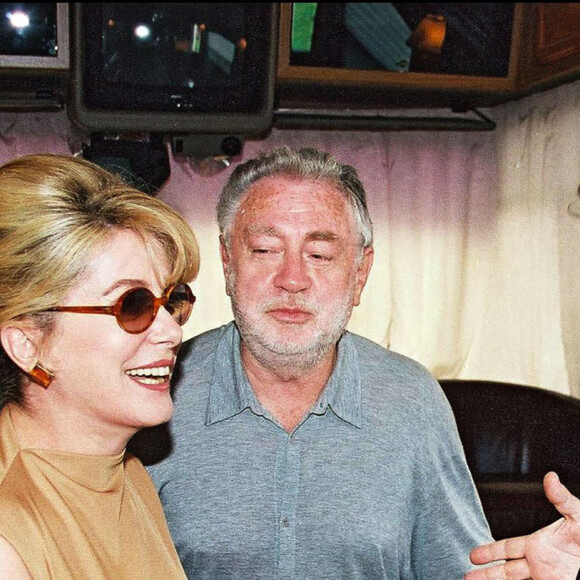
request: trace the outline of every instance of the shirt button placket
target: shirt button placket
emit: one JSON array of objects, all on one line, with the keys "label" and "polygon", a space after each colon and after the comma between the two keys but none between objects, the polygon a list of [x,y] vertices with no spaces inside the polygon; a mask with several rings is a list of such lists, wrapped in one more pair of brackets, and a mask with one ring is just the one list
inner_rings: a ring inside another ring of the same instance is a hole
[{"label": "shirt button placket", "polygon": [[279,484],[281,502],[279,538],[279,565],[278,576],[279,580],[293,580],[295,576],[296,522],[296,513],[299,487],[300,461],[300,444],[292,434],[286,438],[283,453],[285,458]]}]

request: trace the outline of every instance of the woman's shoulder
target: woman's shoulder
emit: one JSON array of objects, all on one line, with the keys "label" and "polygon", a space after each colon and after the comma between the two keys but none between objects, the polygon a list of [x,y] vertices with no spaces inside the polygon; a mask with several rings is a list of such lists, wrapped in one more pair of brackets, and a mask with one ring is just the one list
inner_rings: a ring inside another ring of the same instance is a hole
[{"label": "woman's shoulder", "polygon": [[32,580],[32,577],[29,573],[22,559],[16,550],[9,541],[0,535],[0,580]]}]

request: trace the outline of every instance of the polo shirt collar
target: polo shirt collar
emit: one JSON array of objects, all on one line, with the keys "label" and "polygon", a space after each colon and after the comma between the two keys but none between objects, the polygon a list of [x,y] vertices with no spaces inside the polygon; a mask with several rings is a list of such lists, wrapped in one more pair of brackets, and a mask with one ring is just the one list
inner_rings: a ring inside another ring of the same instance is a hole
[{"label": "polo shirt collar", "polygon": [[[255,396],[242,365],[241,354],[241,338],[234,322],[226,326],[218,341],[214,365],[213,377],[211,381],[206,419],[206,425],[228,419],[248,408],[260,415],[264,415],[264,410]],[[362,427],[361,390],[360,370],[357,350],[349,333],[345,333],[339,342],[335,368],[319,400],[310,412],[316,414],[324,414],[328,408],[341,419],[357,427]]]}]

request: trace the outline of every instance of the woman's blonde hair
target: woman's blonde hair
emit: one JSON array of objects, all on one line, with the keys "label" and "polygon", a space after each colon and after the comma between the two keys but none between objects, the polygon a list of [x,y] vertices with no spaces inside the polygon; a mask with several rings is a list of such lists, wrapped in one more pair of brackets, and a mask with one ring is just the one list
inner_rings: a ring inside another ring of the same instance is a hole
[{"label": "woman's blonde hair", "polygon": [[[94,251],[109,238],[113,231],[126,228],[140,235],[153,255],[164,255],[169,271],[168,284],[193,281],[199,271],[199,250],[193,233],[183,217],[163,202],[137,190],[102,168],[83,159],[51,154],[23,156],[0,167],[0,328],[12,319],[35,315],[59,304],[81,276]],[[0,408],[7,399],[19,399],[19,386],[11,396],[6,383],[9,374],[14,382],[14,366],[2,349],[0,364]],[[46,327],[50,325],[51,315],[35,316]]]}]

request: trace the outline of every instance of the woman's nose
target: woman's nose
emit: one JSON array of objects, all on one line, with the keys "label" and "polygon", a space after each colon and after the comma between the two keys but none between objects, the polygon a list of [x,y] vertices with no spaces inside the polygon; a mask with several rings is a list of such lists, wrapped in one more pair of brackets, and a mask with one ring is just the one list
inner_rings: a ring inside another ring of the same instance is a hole
[{"label": "woman's nose", "polygon": [[182,327],[179,324],[165,307],[160,307],[154,320],[151,326],[151,332],[153,340],[157,342],[165,342],[170,344],[173,346],[177,346],[181,343],[183,335]]}]

